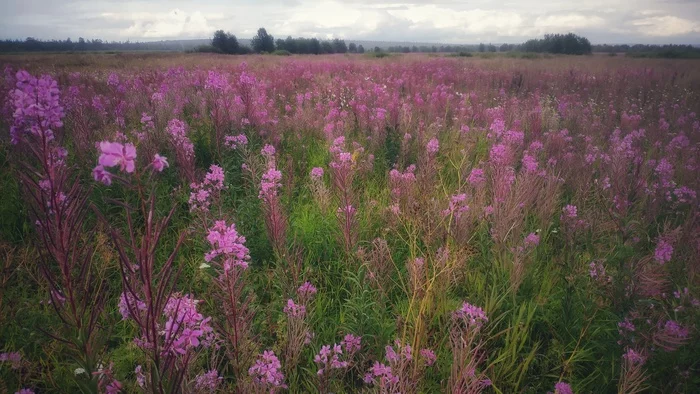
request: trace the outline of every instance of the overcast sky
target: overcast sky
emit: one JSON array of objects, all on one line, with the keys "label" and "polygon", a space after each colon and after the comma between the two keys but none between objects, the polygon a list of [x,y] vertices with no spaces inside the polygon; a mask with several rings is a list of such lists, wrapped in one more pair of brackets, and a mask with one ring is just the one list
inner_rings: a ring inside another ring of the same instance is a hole
[{"label": "overcast sky", "polygon": [[382,3],[366,0],[324,1],[308,0],[205,0],[195,1],[165,0],[143,1],[107,0],[0,0],[0,38],[25,38],[29,36],[42,39],[89,38],[140,41],[166,39],[209,38],[217,28],[227,30],[241,38],[251,38],[259,27],[266,27],[268,32],[276,37],[294,36],[367,40],[451,43],[517,43],[550,32],[573,32],[586,36],[594,43],[671,43],[700,44],[700,0],[517,0],[501,2],[484,0],[466,1],[449,0],[437,1],[415,0]]}]

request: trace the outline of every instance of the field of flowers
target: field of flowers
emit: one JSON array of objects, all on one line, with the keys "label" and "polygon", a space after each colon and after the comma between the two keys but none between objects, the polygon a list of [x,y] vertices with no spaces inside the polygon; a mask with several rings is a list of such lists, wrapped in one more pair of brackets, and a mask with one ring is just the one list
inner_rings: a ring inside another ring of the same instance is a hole
[{"label": "field of flowers", "polygon": [[0,147],[0,393],[352,393],[700,393],[700,277],[700,69],[693,62],[603,58],[473,59],[408,56],[379,59],[333,56],[275,58],[270,56],[229,57],[208,55],[154,60],[137,56],[113,61],[59,65],[17,57],[9,59],[1,82]]}]

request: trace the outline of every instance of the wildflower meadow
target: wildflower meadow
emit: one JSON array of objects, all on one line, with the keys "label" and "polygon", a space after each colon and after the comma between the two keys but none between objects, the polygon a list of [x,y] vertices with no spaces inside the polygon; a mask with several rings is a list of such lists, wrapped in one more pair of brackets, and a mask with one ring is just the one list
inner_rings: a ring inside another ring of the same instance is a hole
[{"label": "wildflower meadow", "polygon": [[378,58],[361,55],[289,56],[158,55],[4,56],[0,121],[0,393],[557,393],[700,393],[700,204],[700,70],[693,61],[602,57],[466,58],[419,54]]}]

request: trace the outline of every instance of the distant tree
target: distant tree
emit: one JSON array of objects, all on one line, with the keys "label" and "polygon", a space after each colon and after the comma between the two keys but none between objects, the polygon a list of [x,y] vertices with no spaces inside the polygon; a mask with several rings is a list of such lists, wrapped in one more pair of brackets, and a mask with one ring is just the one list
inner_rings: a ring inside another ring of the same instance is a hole
[{"label": "distant tree", "polygon": [[359,46],[358,44],[357,51],[358,53],[363,54],[365,51],[365,49],[361,43]]},{"label": "distant tree", "polygon": [[308,53],[314,54],[318,54],[322,53],[321,49],[321,45],[320,41],[316,38],[313,38],[309,40],[309,51]]},{"label": "distant tree", "polygon": [[592,46],[587,38],[579,36],[573,33],[566,34],[546,34],[543,39],[532,39],[527,41],[521,45],[522,50],[529,52],[545,52],[559,54],[576,54],[574,55],[590,54],[592,50]]},{"label": "distant tree", "polygon": [[488,52],[497,52],[497,49],[495,45],[489,44],[487,47]]},{"label": "distant tree", "polygon": [[484,44],[482,43],[480,43],[478,49],[479,52],[485,52],[486,48]]},{"label": "distant tree", "polygon": [[357,53],[357,45],[354,43],[350,43],[348,46],[348,52],[353,53]]},{"label": "distant tree", "polygon": [[275,49],[274,37],[268,34],[265,28],[259,28],[256,35],[251,42],[252,48],[255,52],[260,53],[265,52],[272,53]]},{"label": "distant tree", "polygon": [[241,53],[241,48],[235,35],[227,33],[222,30],[216,31],[212,40],[212,47],[222,53],[231,54],[237,54]]},{"label": "distant tree", "polygon": [[337,38],[332,41],[332,44],[334,53],[345,53],[349,50],[348,49],[344,40],[338,39]]},{"label": "distant tree", "polygon": [[286,41],[283,39],[279,38],[275,40],[275,46],[276,50],[287,50],[286,45]]},{"label": "distant tree", "polygon": [[284,44],[284,49],[285,49],[292,53],[304,53],[302,52],[298,52],[298,48],[297,41],[290,36],[289,36],[285,39]]},{"label": "distant tree", "polygon": [[220,51],[225,53],[225,50],[227,38],[227,34],[222,30],[217,30],[214,34],[214,35],[212,39],[212,46]]},{"label": "distant tree", "polygon": [[512,51],[514,49],[514,45],[510,44],[506,44],[504,43],[499,47],[499,51],[502,52]]},{"label": "distant tree", "polygon": [[375,46],[374,51],[375,52],[381,52],[381,48],[377,46]]},{"label": "distant tree", "polygon": [[332,43],[329,41],[324,41],[322,42],[321,43],[321,53],[327,54],[331,54],[334,53],[334,49]]}]

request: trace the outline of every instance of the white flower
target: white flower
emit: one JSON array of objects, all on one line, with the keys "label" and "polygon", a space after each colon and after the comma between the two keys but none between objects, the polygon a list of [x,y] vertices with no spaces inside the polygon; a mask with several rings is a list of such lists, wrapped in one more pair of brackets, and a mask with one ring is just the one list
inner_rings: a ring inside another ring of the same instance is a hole
[{"label": "white flower", "polygon": [[210,265],[206,263],[202,263],[201,265],[200,263],[199,269],[205,269],[210,267]]},{"label": "white flower", "polygon": [[83,368],[76,368],[74,372],[74,373],[76,376],[82,374],[86,373],[86,370]]}]

